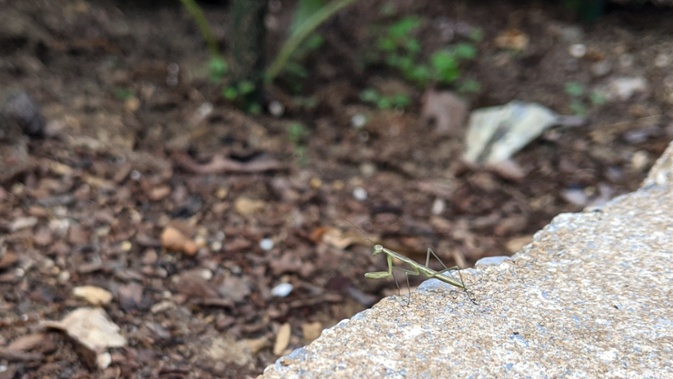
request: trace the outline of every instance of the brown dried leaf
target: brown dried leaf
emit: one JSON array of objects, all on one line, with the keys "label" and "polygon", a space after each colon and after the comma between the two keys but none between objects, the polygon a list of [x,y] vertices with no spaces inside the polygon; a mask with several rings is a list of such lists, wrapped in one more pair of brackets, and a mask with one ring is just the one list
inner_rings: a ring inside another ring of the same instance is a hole
[{"label": "brown dried leaf", "polygon": [[495,45],[500,48],[505,49],[511,50],[519,52],[524,51],[528,47],[529,41],[529,37],[522,31],[516,28],[510,28],[498,34],[495,39]]},{"label": "brown dried leaf", "polygon": [[18,262],[18,257],[15,253],[7,251],[4,255],[4,256],[0,257],[0,270],[5,269],[12,266],[13,265]]},{"label": "brown dried leaf", "polygon": [[181,293],[190,297],[203,299],[204,298],[216,298],[220,296],[214,286],[202,275],[201,270],[191,270],[180,274],[176,289]]},{"label": "brown dried leaf", "polygon": [[8,350],[21,351],[29,351],[41,346],[45,341],[46,335],[42,333],[37,333],[20,337],[13,341],[6,347]]}]

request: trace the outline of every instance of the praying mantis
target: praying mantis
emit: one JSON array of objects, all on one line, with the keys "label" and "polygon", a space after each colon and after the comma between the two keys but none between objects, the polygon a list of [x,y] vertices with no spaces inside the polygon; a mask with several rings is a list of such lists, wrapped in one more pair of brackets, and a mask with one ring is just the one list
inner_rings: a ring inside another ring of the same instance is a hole
[{"label": "praying mantis", "polygon": [[[431,249],[428,247],[425,266],[411,259],[396,252],[386,248],[379,244],[375,244],[371,255],[376,256],[382,254],[386,255],[388,270],[384,271],[371,272],[365,273],[365,277],[371,279],[380,279],[393,277],[393,259],[396,259],[408,265],[412,269],[397,268],[405,273],[408,286],[409,284],[408,276],[411,275],[417,276],[422,274],[428,278],[433,278],[448,284],[467,291],[467,287],[465,285],[460,272],[460,268],[456,266],[448,268]],[[442,265],[444,269],[440,271],[436,271],[428,267],[431,253]],[[460,281],[441,274],[447,271],[458,271]],[[395,279],[395,282],[399,291],[399,285]]]}]

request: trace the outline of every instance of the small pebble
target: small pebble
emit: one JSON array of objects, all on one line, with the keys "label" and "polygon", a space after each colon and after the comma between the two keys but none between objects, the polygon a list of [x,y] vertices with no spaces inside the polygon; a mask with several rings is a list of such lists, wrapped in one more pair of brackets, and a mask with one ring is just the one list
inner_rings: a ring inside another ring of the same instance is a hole
[{"label": "small pebble", "polygon": [[626,68],[631,67],[634,63],[635,60],[632,54],[624,54],[620,56],[619,61],[620,65],[624,68]]},{"label": "small pebble", "polygon": [[367,118],[364,114],[360,113],[358,113],[351,118],[351,122],[352,126],[356,129],[360,129],[364,127],[365,126],[367,122]]},{"label": "small pebble", "polygon": [[289,283],[283,283],[276,285],[271,291],[272,296],[277,297],[286,297],[291,293],[293,289],[293,285]]},{"label": "small pebble", "polygon": [[631,159],[631,163],[634,169],[639,171],[644,169],[648,164],[649,160],[647,152],[643,151],[636,151]]},{"label": "small pebble", "polygon": [[369,139],[369,133],[366,131],[362,131],[358,133],[358,138],[359,138],[361,142],[367,142]]},{"label": "small pebble", "polygon": [[446,207],[446,203],[443,199],[437,198],[436,198],[433,203],[431,211],[433,215],[439,215],[444,212],[444,211]]},{"label": "small pebble", "polygon": [[359,167],[359,169],[361,173],[364,177],[369,177],[373,176],[376,172],[376,165],[370,162],[363,162]]},{"label": "small pebble", "polygon": [[259,244],[260,248],[266,251],[267,251],[271,250],[274,246],[274,243],[272,239],[268,238],[263,238],[265,239],[260,240]]},{"label": "small pebble", "polygon": [[581,58],[585,56],[587,52],[587,48],[586,45],[582,44],[574,44],[569,47],[569,54],[575,58]]},{"label": "small pebble", "polygon": [[654,66],[661,68],[668,66],[671,62],[672,60],[671,56],[663,53],[656,55],[654,62]]},{"label": "small pebble", "polygon": [[362,201],[366,200],[368,195],[366,190],[364,188],[360,187],[356,187],[353,191],[353,195],[356,200]]},{"label": "small pebble", "polygon": [[592,65],[590,69],[593,75],[597,77],[602,77],[608,74],[612,69],[612,65],[609,60],[602,60],[593,64]]},{"label": "small pebble", "polygon": [[284,111],[284,106],[279,102],[274,100],[269,103],[269,113],[275,117],[279,117],[283,115]]}]

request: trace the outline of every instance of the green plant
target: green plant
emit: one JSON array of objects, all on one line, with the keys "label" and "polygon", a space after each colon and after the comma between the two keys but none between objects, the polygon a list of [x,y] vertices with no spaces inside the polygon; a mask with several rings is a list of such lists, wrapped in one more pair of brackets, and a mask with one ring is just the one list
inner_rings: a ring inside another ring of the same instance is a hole
[{"label": "green plant", "polygon": [[214,56],[210,59],[208,67],[209,69],[210,80],[215,83],[219,83],[224,79],[227,74],[229,70],[228,64],[227,64],[226,60],[219,56]]},{"label": "green plant", "polygon": [[588,113],[589,107],[595,107],[604,104],[606,100],[604,95],[595,91],[587,93],[585,86],[583,84],[576,82],[566,82],[564,88],[566,93],[570,98],[569,108],[574,115],[581,116],[586,116]]},{"label": "green plant", "polygon": [[309,70],[301,63],[308,56],[322,46],[324,39],[321,35],[316,34],[303,41],[292,56],[292,58],[287,62],[283,71],[284,75],[283,84],[288,86],[291,92],[298,94],[303,92],[304,83],[310,76]]},{"label": "green plant", "polygon": [[458,89],[462,88],[470,92],[479,90],[478,83],[472,79],[464,85],[459,84],[467,79],[462,78],[461,66],[463,62],[475,59],[478,54],[474,43],[479,41],[484,37],[480,29],[474,29],[469,36],[470,42],[459,43],[438,50],[432,53],[427,62],[420,59],[422,47],[416,35],[422,24],[422,19],[416,16],[407,16],[384,28],[379,28],[379,36],[376,41],[376,47],[380,58],[374,58],[381,61],[386,65],[399,71],[406,80],[420,87],[425,87],[430,83],[436,83],[442,85],[457,85]]},{"label": "green plant", "polygon": [[287,133],[288,139],[293,146],[294,155],[297,160],[298,164],[304,166],[308,164],[307,151],[305,143],[305,140],[309,133],[307,128],[302,124],[298,122],[293,122],[288,125]]},{"label": "green plant", "polygon": [[135,97],[135,94],[133,90],[128,88],[116,88],[113,90],[113,94],[117,99],[125,101]]},{"label": "green plant", "polygon": [[363,102],[368,103],[375,105],[378,109],[389,109],[394,108],[399,109],[403,109],[407,108],[410,104],[410,100],[408,96],[404,94],[383,95],[376,90],[371,88],[367,88],[360,93],[360,98]]},{"label": "green plant", "polygon": [[322,23],[341,10],[353,3],[356,0],[338,0],[329,3],[319,8],[312,13],[306,12],[306,17],[302,22],[298,22],[294,31],[284,44],[276,57],[266,70],[265,77],[265,82],[272,82],[285,68],[287,63],[291,57],[297,50],[302,42],[312,34]]},{"label": "green plant", "polygon": [[[281,72],[286,71],[295,79],[308,77],[308,71],[299,64],[289,61],[292,57],[312,51],[321,46],[323,40],[321,36],[312,34],[319,26],[332,16],[354,2],[356,0],[337,0],[329,2],[322,0],[300,0],[295,13],[290,36],[284,44],[276,57],[264,72],[264,79],[266,83],[273,81]],[[225,59],[221,57],[216,39],[201,9],[195,0],[180,0],[186,10],[194,20],[198,27],[201,34],[207,45],[212,57],[209,63],[210,79],[215,82],[230,79],[230,84],[225,87],[222,93],[226,99],[237,102],[249,112],[261,112],[261,105],[247,101],[251,94],[259,92],[255,81],[249,78],[244,80],[228,78],[229,72],[229,66]],[[295,90],[301,89],[298,86]]]},{"label": "green plant", "polygon": [[[251,93],[256,89],[253,83],[248,81],[241,81],[234,85],[230,85],[224,88],[222,92],[223,97],[228,100],[234,102],[241,102],[241,100],[245,98],[245,96]],[[252,114],[259,114],[262,109],[260,104],[254,102],[250,102],[252,103],[242,104],[245,111]]]}]

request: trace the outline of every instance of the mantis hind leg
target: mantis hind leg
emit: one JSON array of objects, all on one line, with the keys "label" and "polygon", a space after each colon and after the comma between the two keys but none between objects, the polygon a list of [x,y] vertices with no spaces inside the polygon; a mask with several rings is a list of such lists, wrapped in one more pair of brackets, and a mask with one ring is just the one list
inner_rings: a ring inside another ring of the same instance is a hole
[{"label": "mantis hind leg", "polygon": [[457,271],[460,279],[460,283],[462,287],[466,293],[471,302],[475,304],[478,304],[474,298],[473,294],[471,295],[464,283],[462,275],[460,266],[447,267],[432,250],[433,249],[428,248],[426,259],[426,267],[429,263],[430,255],[431,253],[440,263],[443,267],[443,270],[437,272],[435,275],[440,275],[446,272]]},{"label": "mantis hind leg", "polygon": [[437,272],[434,276],[440,275],[446,272],[457,271],[460,279],[460,284],[462,285],[463,289],[467,290],[467,288],[465,287],[461,272],[460,273],[461,268],[458,266],[447,267],[443,262],[431,248],[428,248],[426,258],[426,267],[430,267],[429,266],[430,255],[434,256],[437,261],[443,266],[443,270]]}]

